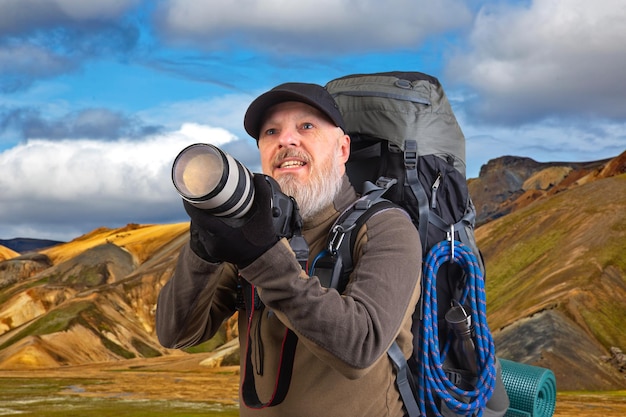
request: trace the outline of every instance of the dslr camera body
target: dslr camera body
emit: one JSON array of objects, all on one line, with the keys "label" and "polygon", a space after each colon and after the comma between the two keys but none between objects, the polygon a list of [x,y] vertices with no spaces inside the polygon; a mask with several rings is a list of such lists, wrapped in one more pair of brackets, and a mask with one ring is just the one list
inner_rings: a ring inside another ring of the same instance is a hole
[{"label": "dslr camera body", "polygon": [[274,231],[279,238],[291,238],[295,232],[301,230],[302,220],[295,199],[281,192],[279,184],[271,177],[263,174],[253,174],[241,163],[217,147],[209,144],[198,143],[189,146],[182,150],[175,159],[172,168],[172,180],[176,189],[181,197],[196,207],[203,210],[212,215],[227,219],[234,224],[245,220],[245,216],[253,205],[255,192],[252,180],[253,175],[261,175],[269,185],[271,192],[271,209]]}]

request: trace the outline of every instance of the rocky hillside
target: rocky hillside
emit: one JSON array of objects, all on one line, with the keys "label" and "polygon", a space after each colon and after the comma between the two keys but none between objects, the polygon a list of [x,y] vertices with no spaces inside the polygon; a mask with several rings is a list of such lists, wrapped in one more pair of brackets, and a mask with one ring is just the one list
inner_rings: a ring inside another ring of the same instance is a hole
[{"label": "rocky hillside", "polygon": [[479,178],[470,180],[469,187],[478,215],[477,239],[486,261],[489,318],[500,356],[549,368],[555,371],[560,389],[608,389],[626,386],[626,362],[622,351],[626,350],[626,335],[622,321],[626,314],[626,258],[624,251],[626,236],[626,151],[614,159],[584,163],[539,163],[528,158],[504,157],[493,160],[482,167]]},{"label": "rocky hillside", "polygon": [[588,183],[563,191],[549,198],[545,198],[478,228],[477,238],[487,264],[488,315],[501,356],[524,362],[539,364],[554,370],[561,387],[565,386],[571,389],[603,389],[626,386],[626,374],[605,360],[611,348],[625,349],[626,345],[626,333],[622,322],[626,316],[626,257],[623,250],[626,237],[626,174],[617,176]]},{"label": "rocky hillside", "polygon": [[[482,168],[480,177],[469,182],[482,222],[476,233],[486,260],[488,312],[500,356],[522,362],[537,364],[555,370],[560,390],[626,388],[625,365],[615,359],[620,350],[626,350],[626,333],[621,322],[626,315],[626,257],[622,254],[626,237],[626,153],[610,160],[578,164],[559,163],[543,164],[523,158],[506,157],[491,161]],[[154,313],[158,292],[172,273],[180,248],[187,239],[188,223],[169,225],[132,225],[119,229],[97,229],[70,242],[22,255],[0,246],[0,369],[55,367],[169,355],[175,353],[159,346],[154,331]],[[231,328],[225,328],[223,332],[200,349],[211,349],[236,336]]]},{"label": "rocky hillside", "polygon": [[171,274],[179,250],[187,237],[187,224],[147,226],[130,225],[119,230],[98,229],[71,242],[42,251],[12,258],[0,263],[0,368],[45,367],[163,355],[169,353],[156,342],[154,331],[154,310],[158,291]]},{"label": "rocky hillside", "polygon": [[626,172],[626,151],[616,158],[605,160],[581,163],[557,162],[541,163],[528,158],[505,156],[490,161],[481,168],[479,177],[468,181],[469,190],[477,210],[477,226],[481,225],[512,212],[529,204],[537,199],[554,195],[564,190],[589,182],[617,175]]}]

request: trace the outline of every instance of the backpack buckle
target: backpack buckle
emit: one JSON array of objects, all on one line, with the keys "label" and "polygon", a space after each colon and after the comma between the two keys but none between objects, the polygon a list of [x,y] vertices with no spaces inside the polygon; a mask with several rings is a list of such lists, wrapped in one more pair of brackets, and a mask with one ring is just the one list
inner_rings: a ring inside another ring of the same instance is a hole
[{"label": "backpack buckle", "polygon": [[402,151],[402,149],[397,145],[391,142],[388,142],[388,146],[387,147],[389,152],[394,153],[401,153]]},{"label": "backpack buckle", "polygon": [[382,176],[376,180],[376,186],[380,187],[386,190],[388,189],[396,183],[397,183],[397,179],[388,177]]},{"label": "backpack buckle", "polygon": [[405,141],[404,159],[405,169],[410,170],[417,168],[417,142],[413,140]]}]

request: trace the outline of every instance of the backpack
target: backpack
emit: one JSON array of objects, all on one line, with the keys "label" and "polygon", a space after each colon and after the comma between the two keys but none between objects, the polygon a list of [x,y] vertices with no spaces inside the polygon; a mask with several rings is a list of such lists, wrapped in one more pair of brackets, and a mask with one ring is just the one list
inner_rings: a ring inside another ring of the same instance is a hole
[{"label": "backpack", "polygon": [[329,236],[327,264],[332,266],[324,284],[342,291],[352,269],[352,253],[357,230],[372,215],[390,204],[398,205],[409,214],[420,235],[424,268],[421,297],[413,318],[414,350],[408,361],[394,342],[388,353],[396,370],[396,381],[409,416],[426,415],[478,415],[503,416],[508,407],[508,398],[502,383],[491,334],[486,323],[484,284],[485,267],[474,237],[475,209],[469,194],[465,172],[465,139],[440,83],[436,78],[419,72],[388,72],[372,74],[354,74],[330,81],[325,87],[336,101],[343,116],[347,134],[351,136],[351,154],[346,166],[347,175],[362,197],[346,212],[339,217]]},{"label": "backpack", "polygon": [[[352,255],[358,229],[376,212],[390,206],[403,208],[410,216],[420,235],[424,268],[421,297],[413,318],[414,349],[408,362],[396,342],[389,348],[388,355],[396,371],[396,382],[409,417],[469,415],[499,417],[506,413],[509,403],[486,319],[484,288],[484,264],[474,238],[475,210],[468,191],[465,173],[465,139],[439,81],[434,77],[418,72],[390,72],[386,73],[350,75],[330,81],[326,87],[337,103],[344,119],[346,131],[351,137],[351,154],[346,166],[346,172],[361,198],[340,216],[331,230],[324,256],[319,256],[310,275],[317,275],[322,285],[342,292],[353,268]],[[244,403],[251,408],[270,407],[282,403],[289,388],[297,339],[293,332],[286,331],[275,389],[270,401],[263,402],[257,397],[249,352],[246,348],[242,392]],[[241,279],[239,309],[251,317],[254,311],[263,307],[254,287]],[[304,269],[308,247],[298,232],[289,241]]]}]

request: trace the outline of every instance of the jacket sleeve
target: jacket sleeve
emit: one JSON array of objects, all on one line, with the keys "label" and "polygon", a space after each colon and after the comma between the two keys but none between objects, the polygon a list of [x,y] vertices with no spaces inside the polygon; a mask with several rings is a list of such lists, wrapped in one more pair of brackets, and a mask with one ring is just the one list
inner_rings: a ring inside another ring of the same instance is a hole
[{"label": "jacket sleeve", "polygon": [[181,348],[195,345],[207,340],[217,332],[223,322],[235,313],[236,304],[237,272],[231,264],[225,263],[217,264],[209,263],[194,254],[187,243],[179,255],[174,274],[161,290],[158,297],[156,313],[156,331],[159,341],[164,347],[173,348]]},{"label": "jacket sleeve", "polygon": [[[249,266],[240,271],[242,276],[257,287],[260,297],[264,303],[275,311],[278,318],[298,335],[300,341],[318,357],[349,378],[358,378],[366,374],[385,353],[391,344],[398,336],[402,324],[410,320],[420,294],[421,260],[421,247],[417,231],[406,214],[398,209],[388,209],[380,212],[371,217],[357,237],[355,266],[346,289],[342,295],[335,290],[322,287],[316,276],[310,277],[301,269],[287,245],[276,245]],[[278,275],[275,271],[287,271]]]}]

